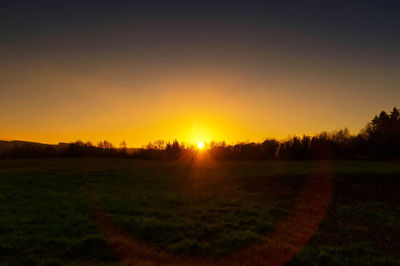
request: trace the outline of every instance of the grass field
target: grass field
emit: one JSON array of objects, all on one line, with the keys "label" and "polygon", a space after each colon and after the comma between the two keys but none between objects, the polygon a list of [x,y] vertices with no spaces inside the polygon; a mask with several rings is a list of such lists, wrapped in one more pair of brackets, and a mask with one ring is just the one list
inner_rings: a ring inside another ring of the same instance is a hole
[{"label": "grass field", "polygon": [[332,199],[326,215],[317,231],[302,251],[289,261],[289,265],[383,265],[400,265],[400,163],[396,162],[213,162],[193,164],[186,162],[171,162],[104,159],[51,159],[47,160],[0,160],[0,260],[4,265],[111,264],[117,265],[121,263],[108,243],[104,233],[98,227],[93,213],[99,209],[107,213],[116,225],[142,243],[165,251],[173,255],[209,258],[223,256],[252,245],[257,245],[261,238],[272,232],[277,224],[286,219],[301,196],[305,181],[309,175],[323,171],[327,171],[334,176]]}]

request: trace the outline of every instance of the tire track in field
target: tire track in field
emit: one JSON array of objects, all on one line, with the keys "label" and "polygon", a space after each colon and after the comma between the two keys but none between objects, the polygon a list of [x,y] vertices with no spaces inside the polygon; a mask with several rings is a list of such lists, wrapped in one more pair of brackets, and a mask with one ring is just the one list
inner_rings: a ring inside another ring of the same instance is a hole
[{"label": "tire track in field", "polygon": [[89,197],[94,207],[93,212],[96,223],[105,236],[107,241],[110,245],[118,258],[127,265],[283,265],[296,255],[305,245],[317,230],[320,223],[325,215],[331,200],[333,175],[328,172],[324,171],[324,173],[310,175],[307,179],[300,199],[293,208],[292,214],[286,219],[276,225],[274,231],[266,236],[258,243],[245,249],[223,257],[206,259],[202,258],[191,258],[176,256],[172,255],[150,246],[144,244],[138,241],[130,234],[113,223],[111,217],[105,211],[100,208],[98,203],[94,196],[89,191]]}]

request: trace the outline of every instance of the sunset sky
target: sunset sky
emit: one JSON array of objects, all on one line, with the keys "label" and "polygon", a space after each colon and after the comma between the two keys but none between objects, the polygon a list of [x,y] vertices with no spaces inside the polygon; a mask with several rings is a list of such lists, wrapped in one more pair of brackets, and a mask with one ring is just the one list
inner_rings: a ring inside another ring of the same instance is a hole
[{"label": "sunset sky", "polygon": [[337,0],[322,6],[322,2],[296,1],[278,5],[266,2],[232,1],[142,1],[146,4],[111,1],[3,1],[0,12],[0,139],[37,141],[47,143],[69,142],[79,139],[95,142],[106,139],[117,145],[124,140],[130,146],[140,146],[159,139],[196,143],[200,140],[253,141],[261,141],[268,137],[283,138],[294,135],[311,134],[348,127],[352,133],[357,133],[380,110],[389,110],[400,103],[400,2],[390,1],[345,1],[341,5]]}]

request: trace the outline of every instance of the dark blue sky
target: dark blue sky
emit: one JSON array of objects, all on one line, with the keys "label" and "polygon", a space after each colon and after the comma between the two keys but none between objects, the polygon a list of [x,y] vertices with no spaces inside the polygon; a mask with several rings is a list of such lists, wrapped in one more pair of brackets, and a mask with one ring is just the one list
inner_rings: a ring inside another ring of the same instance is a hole
[{"label": "dark blue sky", "polygon": [[63,55],[70,56],[81,56],[85,52],[106,52],[110,49],[119,49],[118,54],[130,53],[134,47],[152,46],[156,50],[168,46],[183,50],[188,46],[211,47],[215,45],[230,46],[234,43],[253,49],[260,49],[264,46],[272,47],[279,52],[328,58],[340,56],[366,63],[370,61],[397,66],[399,61],[400,33],[399,35],[400,21],[399,16],[400,4],[395,1],[333,1],[321,4],[321,1],[284,1],[279,4],[273,2],[195,1],[153,1],[142,3],[131,1],[7,1],[2,3],[0,23],[2,46],[15,49],[22,54],[41,56]]}]

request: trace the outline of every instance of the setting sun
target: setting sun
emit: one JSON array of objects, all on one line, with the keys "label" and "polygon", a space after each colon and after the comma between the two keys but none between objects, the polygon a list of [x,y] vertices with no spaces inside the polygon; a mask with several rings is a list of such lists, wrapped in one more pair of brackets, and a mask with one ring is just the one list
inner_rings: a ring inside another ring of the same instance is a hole
[{"label": "setting sun", "polygon": [[197,144],[198,149],[203,149],[204,147],[204,142],[203,141],[199,141]]}]

